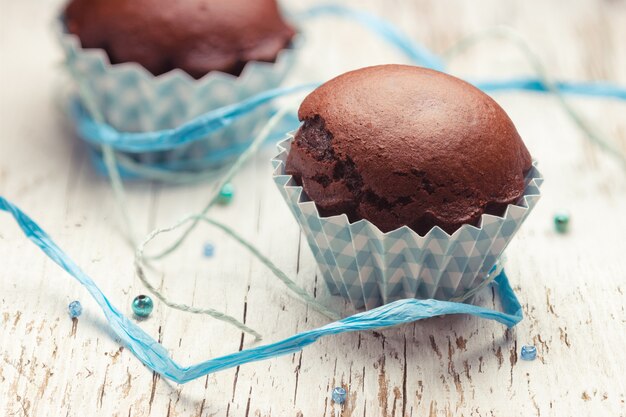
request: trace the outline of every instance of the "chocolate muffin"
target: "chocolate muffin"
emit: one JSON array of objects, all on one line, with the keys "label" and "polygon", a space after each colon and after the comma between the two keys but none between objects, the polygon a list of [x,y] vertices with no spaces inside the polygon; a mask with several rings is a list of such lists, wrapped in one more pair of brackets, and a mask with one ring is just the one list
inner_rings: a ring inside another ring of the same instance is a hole
[{"label": "chocolate muffin", "polygon": [[483,213],[502,215],[508,204],[515,203],[522,196],[525,186],[525,174],[531,169],[531,157],[509,117],[495,101],[472,85],[450,75],[419,67],[399,65],[385,65],[365,68],[346,73],[327,82],[308,95],[300,106],[298,116],[303,123],[295,135],[286,164],[286,173],[293,176],[315,203],[322,217],[346,213],[351,222],[366,218],[385,233],[405,225],[422,235],[437,225],[450,234],[464,224],[477,224]]},{"label": "chocolate muffin", "polygon": [[274,61],[279,51],[288,45],[295,31],[282,19],[275,0],[92,0],[72,0],[65,9],[65,21],[68,31],[78,36],[84,48],[100,48],[105,50],[112,64],[136,61],[156,76],[179,67],[197,80],[212,70],[238,75],[248,61]]}]

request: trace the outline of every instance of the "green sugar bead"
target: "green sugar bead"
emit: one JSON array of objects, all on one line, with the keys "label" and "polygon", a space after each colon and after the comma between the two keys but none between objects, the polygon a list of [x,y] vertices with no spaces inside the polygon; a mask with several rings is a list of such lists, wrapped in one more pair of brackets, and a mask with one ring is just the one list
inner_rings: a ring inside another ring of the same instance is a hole
[{"label": "green sugar bead", "polygon": [[222,205],[226,205],[230,203],[232,200],[234,196],[234,188],[232,184],[231,183],[228,183],[224,184],[219,193],[217,202]]},{"label": "green sugar bead", "polygon": [[569,228],[570,217],[569,213],[565,212],[559,212],[554,215],[554,225],[557,232],[561,234],[564,234],[568,232]]}]

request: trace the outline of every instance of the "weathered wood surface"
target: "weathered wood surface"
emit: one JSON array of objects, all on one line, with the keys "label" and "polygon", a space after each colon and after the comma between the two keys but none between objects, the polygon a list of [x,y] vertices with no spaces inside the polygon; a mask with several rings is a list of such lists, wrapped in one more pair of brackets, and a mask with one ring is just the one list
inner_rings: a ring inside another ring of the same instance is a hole
[{"label": "weathered wood surface", "polygon": [[[410,416],[625,415],[626,387],[626,263],[624,259],[626,220],[626,175],[611,158],[591,146],[550,97],[520,93],[495,95],[511,116],[546,176],[543,199],[508,250],[508,273],[524,307],[525,320],[512,331],[492,322],[466,317],[444,317],[384,331],[344,335],[322,341],[297,354],[221,372],[184,385],[171,384],[148,371],[105,329],[101,314],[82,288],[26,241],[7,215],[0,216],[0,414],[20,416]],[[119,215],[108,183],[92,172],[84,147],[72,135],[58,104],[60,54],[49,29],[58,1],[2,0],[0,11],[0,191],[31,214],[126,313],[130,313],[130,300],[145,289],[133,274],[131,249],[123,242]],[[373,1],[349,3],[384,16],[437,52],[469,33],[498,24],[512,25],[527,38],[554,76],[567,79],[606,79],[626,85],[626,1],[539,2]],[[218,308],[239,317],[274,341],[326,321],[291,297],[264,267],[214,230],[203,226],[182,250],[162,265],[161,289],[177,301]],[[215,215],[235,227],[310,291],[325,300],[327,290],[315,280],[316,267],[295,223],[269,177],[272,149],[267,149],[236,178],[237,196],[231,207],[215,209]],[[391,61],[403,62],[398,54],[354,25],[334,18],[306,24],[306,44],[291,82],[326,78],[350,68]],[[188,364],[253,345],[251,339],[216,321],[156,306],[153,316],[140,325],[160,340],[179,362]],[[200,208],[207,198],[211,185],[175,187],[152,184],[130,184],[127,202],[137,230],[142,234]],[[487,41],[452,62],[451,72],[464,76],[509,76],[530,73],[530,65],[506,42]],[[626,152],[626,105],[612,101],[575,99],[575,106]],[[551,228],[552,213],[561,207],[572,211],[573,231],[567,236],[556,235]],[[538,361],[518,361],[519,348],[527,342],[538,346]],[[344,408],[330,402],[330,390],[340,384],[349,390]],[[67,318],[66,305],[78,298],[86,309],[76,323]],[[216,256],[208,260],[201,255],[204,241],[216,242]],[[481,296],[483,304],[492,305],[489,291]],[[286,6],[297,9],[307,6],[294,0]]]}]

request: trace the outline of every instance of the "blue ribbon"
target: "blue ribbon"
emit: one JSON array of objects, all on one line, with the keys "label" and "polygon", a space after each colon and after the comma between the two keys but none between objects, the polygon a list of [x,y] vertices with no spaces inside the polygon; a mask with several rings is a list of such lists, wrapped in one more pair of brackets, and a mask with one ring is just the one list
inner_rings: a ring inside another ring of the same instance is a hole
[{"label": "blue ribbon", "polygon": [[351,19],[362,25],[401,51],[414,63],[433,69],[440,71],[444,71],[445,65],[442,59],[431,52],[426,48],[412,41],[390,23],[376,16],[369,13],[333,4],[326,4],[313,7],[306,11],[296,15],[296,19],[301,20],[323,16],[336,16]]},{"label": "blue ribbon", "polygon": [[320,84],[314,83],[290,87],[286,87],[268,90],[237,103],[219,108],[197,117],[175,128],[148,132],[120,132],[108,124],[96,122],[78,102],[74,102],[72,110],[78,130],[82,138],[88,142],[99,145],[109,145],[120,151],[135,153],[170,150],[199,140],[214,132],[231,124],[238,118],[247,114],[276,98],[297,92],[312,89]]},{"label": "blue ribbon", "polygon": [[[117,168],[121,177],[127,180],[143,179],[141,167],[146,167],[153,171],[157,171],[165,175],[180,173],[200,173],[207,170],[213,170],[222,167],[227,163],[232,161],[248,148],[253,137],[238,143],[233,143],[222,148],[213,150],[209,153],[197,158],[190,158],[169,160],[154,163],[136,162],[140,167],[128,166],[116,159]],[[286,132],[292,131],[296,129],[300,123],[295,113],[290,113],[285,115],[276,128],[268,135],[266,143],[275,143],[284,138]],[[103,176],[109,176],[108,170],[102,156],[101,152],[93,147],[90,151],[90,158],[96,171]],[[272,111],[270,117],[276,113]]]},{"label": "blue ribbon", "polygon": [[[553,84],[561,93],[569,95],[575,95],[591,97],[608,98],[620,100],[626,100],[626,88],[614,84],[603,82],[578,82],[557,81]],[[486,92],[491,92],[515,90],[524,91],[549,93],[550,90],[541,79],[530,77],[521,77],[499,80],[471,81],[476,87]]]},{"label": "blue ribbon", "polygon": [[502,312],[468,304],[433,300],[404,299],[330,323],[318,328],[302,332],[277,342],[244,350],[189,366],[182,366],[172,360],[165,348],[124,315],[114,306],[90,277],[84,273],[38,224],[12,203],[0,195],[0,210],[10,213],[27,238],[40,248],[48,257],[76,279],[83,285],[102,310],[111,329],[128,349],[150,369],[177,383],[185,383],[208,374],[245,364],[296,352],[326,336],[350,332],[384,328],[432,317],[450,314],[467,314],[499,322],[509,327],[516,325],[523,318],[521,307],[503,271],[495,279],[503,308]]}]

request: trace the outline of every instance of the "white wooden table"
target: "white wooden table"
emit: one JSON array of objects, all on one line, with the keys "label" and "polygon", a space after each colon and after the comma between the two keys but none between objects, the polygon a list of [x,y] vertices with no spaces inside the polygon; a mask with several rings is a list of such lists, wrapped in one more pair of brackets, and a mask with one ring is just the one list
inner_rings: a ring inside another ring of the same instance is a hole
[{"label": "white wooden table", "polygon": [[[184,385],[172,384],[153,374],[116,341],[88,293],[26,240],[7,214],[0,214],[0,414],[20,416],[487,416],[626,415],[626,258],[626,173],[616,162],[588,142],[561,110],[552,96],[523,93],[503,93],[494,95],[511,116],[546,177],[543,199],[507,251],[509,276],[524,308],[525,319],[511,331],[494,322],[459,316],[433,319],[382,331],[337,336],[312,345],[300,353],[220,372]],[[72,134],[58,100],[61,56],[49,27],[59,1],[0,1],[0,192],[33,216],[95,281],[121,310],[131,315],[130,301],[145,290],[132,271],[133,250],[124,242],[120,217],[108,182],[93,172],[84,147]],[[369,1],[348,3],[382,15],[438,53],[465,35],[498,24],[511,25],[524,35],[556,78],[581,80],[604,79],[626,85],[626,1],[539,2],[461,1]],[[234,243],[206,225],[197,230],[181,251],[160,264],[159,287],[174,301],[224,310],[264,333],[266,341],[274,341],[327,322],[291,296],[270,272]],[[239,231],[320,300],[349,313],[343,301],[330,299],[296,225],[270,178],[272,146],[257,156],[234,181],[237,193],[232,205],[218,208],[212,213]],[[398,53],[353,24],[334,18],[306,24],[306,43],[289,83],[324,79],[349,69],[376,63],[405,61]],[[162,342],[176,360],[186,365],[254,345],[252,339],[215,320],[169,309],[157,302],[152,316],[140,326]],[[141,235],[201,208],[209,196],[211,184],[175,187],[149,183],[128,184],[128,208]],[[502,41],[486,41],[452,62],[450,72],[465,77],[530,75],[531,68],[513,47]],[[626,105],[612,100],[570,99],[578,110],[626,153]],[[552,231],[552,214],[561,207],[572,211],[572,233],[562,236]],[[538,347],[538,360],[529,363],[517,359],[521,345],[528,343]],[[76,298],[82,302],[85,311],[75,324],[67,316],[67,304]],[[344,407],[331,403],[331,389],[341,385],[349,391]],[[201,255],[205,241],[217,245],[213,259]],[[487,290],[480,298],[483,305],[492,306],[492,293]],[[294,0],[285,5],[294,11],[309,5]]]}]

